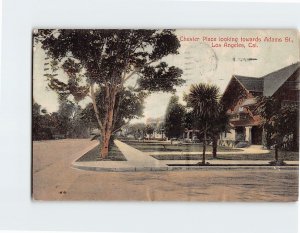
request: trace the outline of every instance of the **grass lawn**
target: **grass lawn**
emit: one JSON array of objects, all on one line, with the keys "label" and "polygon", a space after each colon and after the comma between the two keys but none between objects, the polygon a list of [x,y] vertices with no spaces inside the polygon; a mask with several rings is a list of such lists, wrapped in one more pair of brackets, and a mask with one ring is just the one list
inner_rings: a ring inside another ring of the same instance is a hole
[{"label": "grass lawn", "polygon": [[[221,155],[217,155],[217,159],[224,160],[266,160],[270,161],[274,160],[274,151],[271,151],[271,153],[265,154],[243,154]],[[165,155],[153,155],[151,156],[159,160],[201,160],[202,158],[202,154],[196,155],[189,155],[185,154],[179,155],[163,154]],[[286,161],[295,161],[299,160],[299,153],[297,152],[279,152],[279,159],[282,159]],[[212,159],[212,155],[210,154],[206,154],[206,159]]]},{"label": "grass lawn", "polygon": [[[86,161],[84,162],[91,161],[98,161],[100,160],[99,155],[100,146],[96,146],[96,147],[85,154],[76,161],[77,162],[81,162]],[[114,145],[110,148],[110,149],[108,157],[104,160],[107,161],[126,161],[126,159],[125,157],[118,148]],[[102,159],[101,161],[103,161]]]},{"label": "grass lawn", "polygon": [[[202,151],[203,148],[201,144],[191,144],[173,145],[169,144],[171,143],[159,142],[145,142],[129,141],[125,141],[123,142],[143,152],[170,151],[170,152],[174,151],[181,152],[197,152]],[[219,151],[223,151],[221,152],[230,151],[243,151],[239,149],[238,149],[220,146],[219,145],[218,150]],[[207,146],[207,151],[212,151],[212,146]]]}]

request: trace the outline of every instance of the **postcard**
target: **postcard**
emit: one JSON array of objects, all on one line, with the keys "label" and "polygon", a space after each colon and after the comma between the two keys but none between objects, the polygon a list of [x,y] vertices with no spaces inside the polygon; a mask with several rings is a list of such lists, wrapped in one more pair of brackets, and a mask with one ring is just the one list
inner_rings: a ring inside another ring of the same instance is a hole
[{"label": "postcard", "polygon": [[32,122],[32,199],[37,200],[166,201],[268,201],[289,202],[298,200],[299,154],[299,74],[300,66],[298,30],[199,29],[34,29],[33,33]]}]

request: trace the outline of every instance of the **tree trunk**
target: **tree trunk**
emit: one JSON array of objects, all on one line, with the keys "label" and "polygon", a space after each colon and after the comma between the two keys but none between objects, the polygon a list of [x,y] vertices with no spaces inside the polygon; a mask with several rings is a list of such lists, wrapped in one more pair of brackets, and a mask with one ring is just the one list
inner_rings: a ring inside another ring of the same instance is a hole
[{"label": "tree trunk", "polygon": [[217,158],[217,145],[218,139],[214,134],[213,139],[212,145],[213,149],[212,154],[213,154],[213,158]]},{"label": "tree trunk", "polygon": [[103,135],[102,137],[101,148],[100,153],[100,157],[103,159],[107,158],[109,151],[109,143],[111,135],[109,132],[103,132],[102,135]]},{"label": "tree trunk", "polygon": [[266,134],[266,145],[267,149],[270,149],[271,147],[271,135],[268,131]]},{"label": "tree trunk", "polygon": [[103,160],[104,159],[108,157],[110,140],[112,135],[113,128],[114,110],[116,98],[116,90],[114,87],[110,88],[107,87],[106,91],[105,106],[105,110],[106,108],[105,114],[102,131],[101,138],[102,138],[101,145],[100,156]]},{"label": "tree trunk", "polygon": [[278,147],[279,146],[275,145],[275,161],[278,162]]},{"label": "tree trunk", "polygon": [[292,140],[292,148],[290,148],[294,151],[298,151],[299,150],[298,131],[299,127],[295,127],[295,129],[292,136],[293,137]]},{"label": "tree trunk", "polygon": [[100,131],[103,127],[103,126],[100,119],[99,113],[96,102],[96,98],[94,90],[94,85],[91,85],[90,90],[91,88],[91,95],[93,107],[94,111],[98,124],[100,128]]},{"label": "tree trunk", "polygon": [[203,148],[202,163],[204,166],[205,164],[205,159],[206,145],[206,130],[204,133]]}]

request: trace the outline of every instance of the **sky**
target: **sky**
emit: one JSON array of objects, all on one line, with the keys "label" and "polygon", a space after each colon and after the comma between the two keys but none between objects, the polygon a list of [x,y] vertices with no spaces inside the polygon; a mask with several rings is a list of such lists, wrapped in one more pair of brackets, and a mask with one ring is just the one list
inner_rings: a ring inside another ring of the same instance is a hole
[{"label": "sky", "polygon": [[[191,84],[196,84],[201,82],[213,84],[219,86],[221,94],[225,90],[233,74],[255,77],[260,77],[284,67],[290,65],[299,61],[298,37],[296,30],[190,30],[176,30],[175,32],[181,44],[178,55],[170,55],[163,59],[170,65],[176,66],[182,69],[183,73],[182,78],[187,82],[182,86],[176,88],[176,95],[180,96],[180,101],[184,104],[182,97],[184,93],[188,93]],[[58,97],[56,93],[48,88],[46,78],[43,76],[45,67],[44,63],[48,62],[45,58],[45,54],[41,46],[34,47],[33,66],[33,99],[49,112],[53,112],[58,110]],[[159,92],[149,95],[145,101],[144,117],[131,121],[134,122],[145,122],[147,118],[153,118],[160,117],[164,115],[170,98],[173,94]],[[63,81],[66,77],[63,71],[58,71],[58,77]],[[83,107],[90,101],[86,99],[80,103]],[[240,43],[245,47],[234,47]],[[132,81],[126,84],[131,85],[134,81],[134,76]],[[241,37],[247,41],[241,42]],[[255,58],[252,60],[247,60],[247,58]],[[261,42],[256,42],[259,38]],[[219,43],[221,47],[218,47]]]}]

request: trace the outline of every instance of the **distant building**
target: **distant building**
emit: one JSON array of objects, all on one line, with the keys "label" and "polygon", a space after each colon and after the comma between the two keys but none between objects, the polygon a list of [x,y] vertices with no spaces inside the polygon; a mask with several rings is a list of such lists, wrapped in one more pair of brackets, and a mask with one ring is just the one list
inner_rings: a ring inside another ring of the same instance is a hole
[{"label": "distant building", "polygon": [[219,140],[220,144],[225,145],[234,146],[237,142],[246,141],[250,144],[263,145],[263,135],[262,128],[259,126],[261,122],[261,117],[255,113],[256,96],[272,96],[280,100],[281,100],[282,105],[287,104],[295,103],[299,104],[299,71],[300,63],[296,63],[261,77],[248,77],[236,75],[233,75],[222,97],[222,102],[225,106],[229,115],[231,129],[229,133],[222,133]]},{"label": "distant building", "polygon": [[199,132],[199,130],[193,129],[188,129],[186,128],[183,134],[183,140],[187,142],[194,142],[198,141],[198,137],[197,135]]}]

